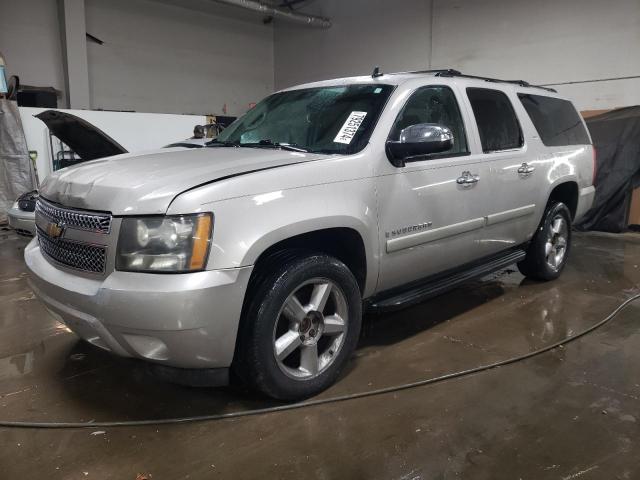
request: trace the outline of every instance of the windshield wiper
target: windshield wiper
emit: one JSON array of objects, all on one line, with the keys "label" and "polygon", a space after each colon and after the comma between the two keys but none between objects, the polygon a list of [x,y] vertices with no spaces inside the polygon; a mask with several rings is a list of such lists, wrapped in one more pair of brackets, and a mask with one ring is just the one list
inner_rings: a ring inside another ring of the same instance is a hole
[{"label": "windshield wiper", "polygon": [[268,139],[263,139],[258,142],[252,143],[242,143],[238,145],[243,147],[258,148],[273,148],[291,151],[307,153],[310,151],[305,148],[298,146],[297,144],[273,142],[272,140]]},{"label": "windshield wiper", "polygon": [[205,145],[208,147],[240,147],[240,145],[238,142],[222,141],[221,141],[217,139],[213,139],[212,141],[206,143]]}]

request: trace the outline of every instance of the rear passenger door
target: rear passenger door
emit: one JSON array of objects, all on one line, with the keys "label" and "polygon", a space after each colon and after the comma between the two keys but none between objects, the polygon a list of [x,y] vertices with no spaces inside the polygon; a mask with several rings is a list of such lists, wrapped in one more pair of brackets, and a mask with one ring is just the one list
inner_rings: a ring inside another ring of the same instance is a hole
[{"label": "rear passenger door", "polygon": [[540,174],[543,169],[540,163],[544,161],[543,154],[529,144],[514,106],[517,99],[509,87],[507,91],[471,86],[466,88],[467,101],[477,126],[477,130],[482,151],[481,156],[489,167],[488,182],[492,193],[486,198],[486,226],[477,232],[477,251],[483,256],[493,254],[525,242],[534,231],[538,220],[536,213],[541,192]]}]

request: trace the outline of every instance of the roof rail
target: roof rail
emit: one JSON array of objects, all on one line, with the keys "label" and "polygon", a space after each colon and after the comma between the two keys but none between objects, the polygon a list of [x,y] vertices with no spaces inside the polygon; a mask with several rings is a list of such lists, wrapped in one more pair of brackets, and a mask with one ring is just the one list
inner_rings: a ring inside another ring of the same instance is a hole
[{"label": "roof rail", "polygon": [[433,69],[429,70],[410,71],[400,72],[392,72],[387,74],[393,75],[412,74],[417,74],[432,73],[437,75],[440,74],[448,74],[454,76],[463,75],[459,71],[452,69]]},{"label": "roof rail", "polygon": [[[435,71],[435,76],[452,77],[460,77],[481,80],[489,82],[502,83],[508,83],[518,85],[522,87],[536,88],[556,93],[558,92],[555,89],[543,86],[533,85],[523,80],[506,80],[486,77],[462,74],[462,73],[456,70],[450,69],[444,69],[446,70]],[[411,73],[423,73],[421,72],[408,72]]]},{"label": "roof rail", "polygon": [[434,74],[435,76],[448,77],[458,77],[481,80],[489,82],[514,84],[523,87],[532,88],[536,88],[555,93],[558,93],[555,89],[543,86],[533,85],[523,80],[507,80],[471,75],[464,74],[457,70],[453,69],[436,69],[401,72],[394,72],[386,74],[382,74],[376,66],[372,75],[374,78],[379,76],[386,75],[415,74]]}]

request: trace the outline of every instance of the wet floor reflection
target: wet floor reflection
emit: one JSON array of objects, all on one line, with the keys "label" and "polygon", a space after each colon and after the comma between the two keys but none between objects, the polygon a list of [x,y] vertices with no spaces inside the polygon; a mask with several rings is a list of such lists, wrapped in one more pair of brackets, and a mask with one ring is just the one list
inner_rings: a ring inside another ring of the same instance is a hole
[{"label": "wet floor reflection", "polygon": [[[570,262],[561,279],[551,283],[529,282],[513,269],[507,269],[412,308],[386,315],[366,315],[362,337],[357,352],[339,382],[322,396],[331,396],[389,386],[486,364],[538,349],[572,335],[599,321],[640,286],[640,239],[630,236],[619,237],[578,234],[575,240]],[[150,375],[145,363],[115,357],[76,339],[64,326],[55,321],[33,297],[27,285],[20,253],[26,242],[12,235],[0,240],[0,292],[3,307],[0,314],[0,417],[13,420],[64,421],[90,421],[125,420],[202,415],[269,406],[273,402],[236,388],[190,388],[163,383]],[[549,374],[549,368],[567,360],[570,353],[559,349],[540,362],[540,374]]]}]

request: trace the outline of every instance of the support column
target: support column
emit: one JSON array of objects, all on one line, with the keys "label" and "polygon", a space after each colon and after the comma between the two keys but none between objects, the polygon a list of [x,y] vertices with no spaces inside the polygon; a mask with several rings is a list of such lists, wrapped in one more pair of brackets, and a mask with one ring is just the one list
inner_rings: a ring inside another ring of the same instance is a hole
[{"label": "support column", "polygon": [[427,64],[429,69],[433,69],[433,58],[434,44],[433,46],[434,32],[433,34],[435,24],[434,15],[435,6],[434,5],[436,0],[428,0],[429,4],[430,13],[429,18],[429,46],[427,50],[428,54],[428,60]]},{"label": "support column", "polygon": [[90,109],[90,102],[88,68],[86,37],[85,4],[84,0],[59,0],[59,4],[64,64],[65,81],[67,93],[68,107],[75,109]]}]

